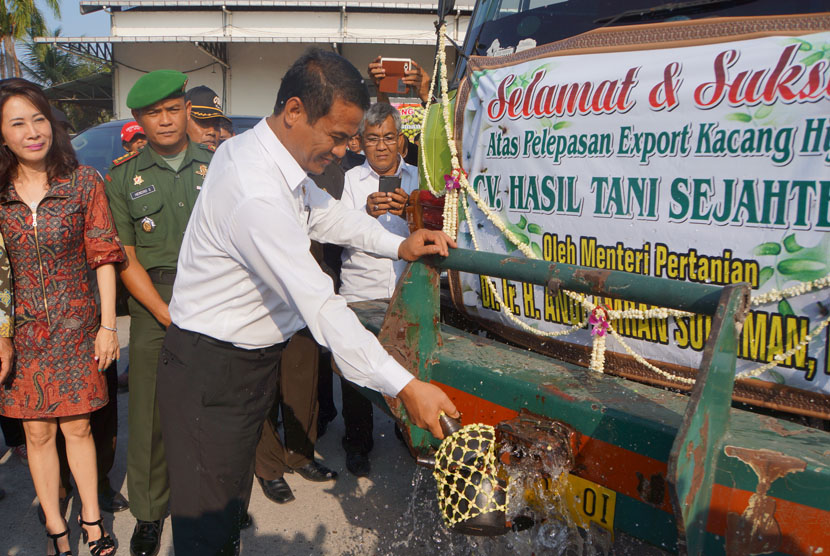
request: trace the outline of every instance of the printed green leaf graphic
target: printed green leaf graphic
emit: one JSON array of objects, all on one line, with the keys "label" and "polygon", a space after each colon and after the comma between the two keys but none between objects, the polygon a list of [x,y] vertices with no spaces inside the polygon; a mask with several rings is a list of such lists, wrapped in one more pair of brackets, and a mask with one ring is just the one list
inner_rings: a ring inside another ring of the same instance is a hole
[{"label": "printed green leaf graphic", "polygon": [[778,243],[772,242],[767,242],[757,246],[754,250],[754,254],[757,256],[774,255],[778,255],[781,251],[781,247]]},{"label": "printed green leaf graphic", "polygon": [[727,120],[737,121],[746,123],[751,121],[753,117],[748,114],[742,113],[732,113],[725,116]]},{"label": "printed green leaf graphic", "polygon": [[795,234],[792,234],[784,238],[783,243],[785,250],[789,253],[794,253],[799,251],[804,248],[798,244]]},{"label": "printed green leaf graphic", "polygon": [[527,219],[522,215],[523,216],[520,216],[519,222],[516,224],[518,228],[524,230],[526,227],[527,223]]},{"label": "printed green leaf graphic", "polygon": [[771,114],[773,110],[772,106],[766,106],[766,105],[759,108],[754,114],[754,118],[759,120],[767,117]]},{"label": "printed green leaf graphic", "polygon": [[766,266],[761,269],[759,275],[759,286],[767,282],[774,274],[774,268],[770,266]]},{"label": "printed green leaf graphic", "polygon": [[554,124],[553,128],[554,130],[558,130],[563,129],[570,126],[571,124],[570,122],[566,121],[560,121],[555,124]]},{"label": "printed green leaf graphic", "polygon": [[801,62],[804,66],[809,66],[817,62],[823,58],[825,54],[823,51],[817,51],[805,57]]},{"label": "printed green leaf graphic", "polygon": [[785,378],[779,373],[773,370],[768,370],[767,373],[773,380],[779,384],[785,384]]},{"label": "printed green leaf graphic", "polygon": [[795,44],[800,43],[799,51],[808,51],[812,50],[812,45],[808,42],[801,39],[796,38],[792,38],[791,44]]},{"label": "printed green leaf graphic", "polygon": [[540,259],[543,259],[543,253],[541,247],[536,242],[532,242],[531,244],[531,248],[536,256]]},{"label": "printed green leaf graphic", "polygon": [[795,312],[790,304],[787,299],[782,299],[778,304],[778,311],[781,315],[788,316],[794,316]]},{"label": "printed green leaf graphic", "polygon": [[544,232],[543,231],[542,227],[535,223],[530,223],[527,227],[527,231],[531,234],[535,234],[540,235]]},{"label": "printed green leaf graphic", "polygon": [[779,262],[777,268],[780,273],[790,278],[798,280],[803,282],[815,280],[824,277],[828,272],[828,268],[825,262],[808,259],[798,258],[800,259],[787,259]]}]

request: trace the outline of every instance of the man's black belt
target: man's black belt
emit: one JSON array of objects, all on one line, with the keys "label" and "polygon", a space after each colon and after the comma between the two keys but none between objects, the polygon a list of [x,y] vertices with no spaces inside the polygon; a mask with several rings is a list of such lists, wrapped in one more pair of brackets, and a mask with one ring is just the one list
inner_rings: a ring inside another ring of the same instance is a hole
[{"label": "man's black belt", "polygon": [[152,282],[163,285],[173,285],[176,277],[176,270],[162,269],[149,269],[147,272]]},{"label": "man's black belt", "polygon": [[217,339],[213,337],[200,333],[180,328],[172,323],[169,327],[174,328],[191,337],[194,343],[203,342],[222,349],[237,352],[259,352],[265,354],[282,350],[288,342],[283,342],[263,348],[258,348],[248,349],[237,346],[233,343]]}]

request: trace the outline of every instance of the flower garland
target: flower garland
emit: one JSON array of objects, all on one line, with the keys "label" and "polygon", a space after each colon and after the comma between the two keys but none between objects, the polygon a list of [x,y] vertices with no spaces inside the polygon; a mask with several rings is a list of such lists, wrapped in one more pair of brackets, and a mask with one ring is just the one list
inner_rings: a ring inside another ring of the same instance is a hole
[{"label": "flower garland", "polygon": [[806,336],[796,345],[786,352],[780,353],[774,356],[772,360],[766,364],[757,368],[740,372],[736,374],[736,379],[743,378],[752,378],[757,377],[769,370],[777,366],[782,362],[791,357],[803,349],[825,329],[830,323],[830,317],[827,317],[810,333]]},{"label": "flower garland", "polygon": [[[442,192],[433,187],[425,157],[423,163],[426,185],[437,197],[445,196],[443,231],[455,240],[458,230],[458,203],[460,198],[475,251],[480,250],[472,221],[472,216],[467,199],[468,194],[488,220],[514,245],[529,259],[539,259],[530,247],[521,241],[504,224],[500,216],[492,211],[471,186],[459,161],[449,109],[448,84],[446,69],[446,53],[445,24],[439,28],[438,48],[420,135],[426,137],[427,117],[433,96],[437,76],[440,80],[440,90],[442,109],[442,117],[451,158],[452,173],[445,175],[445,188]],[[662,319],[694,316],[689,312],[657,307],[644,311],[636,309],[612,310],[594,304],[583,294],[562,290],[568,296],[582,305],[590,314],[589,323],[595,326],[592,330],[593,341],[590,368],[598,372],[604,372],[606,340],[607,333],[613,336],[630,356],[642,365],[667,379],[691,385],[695,380],[665,371],[648,362],[628,345],[610,323],[611,320],[626,319],[644,320],[650,318]],[[781,291],[774,289],[751,299],[751,304],[755,306],[762,305],[805,294],[815,289],[822,289],[830,286],[830,273],[822,278],[809,282],[801,283]],[[485,277],[488,288],[505,316],[516,325],[525,330],[541,336],[552,337],[567,335],[586,326],[584,321],[575,324],[567,329],[555,332],[546,332],[532,327],[514,315],[507,307],[490,277]],[[757,377],[803,349],[830,324],[830,316],[815,329],[787,352],[776,355],[773,360],[763,366],[736,374],[736,379]]]},{"label": "flower garland", "polygon": [[604,372],[606,341],[606,333],[610,328],[610,324],[608,321],[608,310],[604,307],[598,305],[591,313],[589,320],[589,324],[594,325],[590,334],[594,337],[593,342],[591,358],[589,368],[596,372]]},{"label": "flower garland", "polygon": [[810,292],[814,289],[822,289],[830,286],[830,274],[810,282],[803,282],[791,287],[780,291],[775,289],[769,291],[763,294],[752,297],[751,304],[757,306],[779,301],[783,299],[799,296]]}]

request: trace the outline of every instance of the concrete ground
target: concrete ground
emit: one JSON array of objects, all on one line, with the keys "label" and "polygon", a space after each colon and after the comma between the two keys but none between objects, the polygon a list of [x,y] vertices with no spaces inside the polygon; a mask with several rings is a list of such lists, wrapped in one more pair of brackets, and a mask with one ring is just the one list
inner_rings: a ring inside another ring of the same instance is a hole
[{"label": "concrete ground", "polygon": [[[334,483],[310,483],[295,474],[285,476],[297,498],[287,505],[277,505],[265,498],[256,481],[253,487],[250,510],[255,525],[242,533],[242,553],[247,556],[364,555],[414,556],[440,554],[452,555],[583,554],[587,556],[603,552],[588,545],[574,552],[572,544],[548,527],[491,539],[479,539],[448,532],[441,522],[437,507],[435,483],[429,471],[416,467],[408,452],[393,433],[393,421],[376,409],[375,414],[375,447],[371,455],[372,473],[369,478],[356,478],[347,471],[340,441],[343,434],[343,423],[339,417],[330,425],[327,434],[317,443],[317,456],[321,462],[341,473]],[[6,498],[0,501],[0,556],[45,555],[46,538],[37,517],[37,500],[27,467],[0,442],[0,485],[6,492]],[[118,395],[119,413],[119,435],[115,465],[110,475],[113,486],[128,495],[125,481],[127,393]],[[129,511],[104,515],[105,525],[117,539],[119,555],[129,554],[129,541],[135,522]],[[633,541],[620,545],[619,536],[612,553],[642,556],[662,553]],[[173,556],[171,528],[169,518],[165,523],[160,556]],[[74,554],[89,554],[81,542],[78,525],[71,525],[71,544]],[[129,317],[121,317],[118,324],[121,346],[127,345]],[[79,502],[74,496],[69,507],[68,523],[76,524]],[[124,346],[119,367],[126,366],[127,355]],[[339,391],[335,391],[335,399],[339,406]]]}]

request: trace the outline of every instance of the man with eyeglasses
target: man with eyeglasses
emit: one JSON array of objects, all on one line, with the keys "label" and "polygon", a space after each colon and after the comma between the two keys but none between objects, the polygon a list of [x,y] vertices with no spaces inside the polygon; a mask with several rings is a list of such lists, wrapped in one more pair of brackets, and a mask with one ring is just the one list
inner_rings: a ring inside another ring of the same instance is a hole
[{"label": "man with eyeglasses", "polygon": [[[377,219],[385,229],[404,238],[410,235],[404,212],[409,194],[418,187],[418,168],[405,162],[400,153],[403,143],[400,114],[396,108],[386,103],[379,102],[370,107],[360,125],[359,133],[366,160],[361,166],[354,167],[346,173],[341,202],[352,208],[364,210]],[[342,256],[341,283],[339,294],[349,302],[390,298],[407,262],[381,258],[350,248],[344,248]],[[369,453],[373,446],[373,405],[343,380],[343,415],[347,431],[343,439],[347,467],[355,476],[366,476],[370,473]],[[386,176],[400,178],[400,186],[388,193],[379,191],[380,179]]]}]

